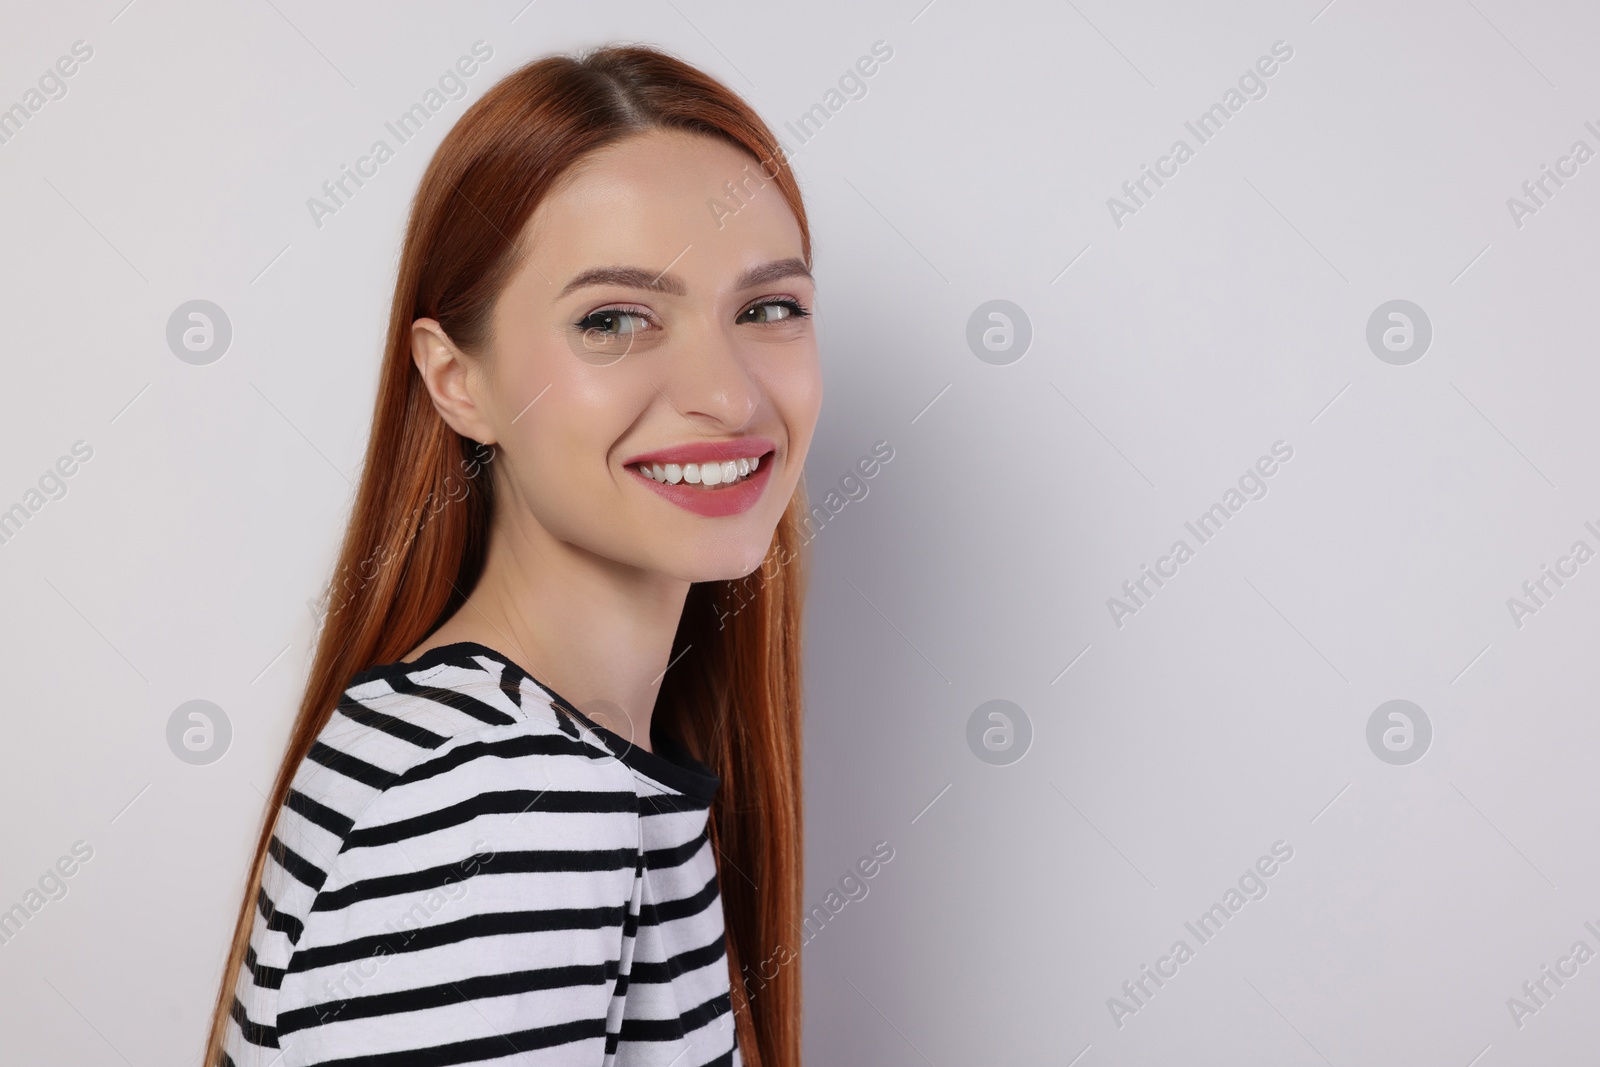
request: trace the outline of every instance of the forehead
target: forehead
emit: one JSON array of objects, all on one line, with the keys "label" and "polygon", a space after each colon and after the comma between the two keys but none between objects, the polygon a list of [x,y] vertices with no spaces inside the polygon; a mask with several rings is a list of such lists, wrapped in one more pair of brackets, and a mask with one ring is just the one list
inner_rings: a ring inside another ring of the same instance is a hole
[{"label": "forehead", "polygon": [[671,263],[673,273],[709,284],[752,263],[801,256],[801,229],[775,181],[764,176],[757,158],[717,137],[681,131],[654,130],[630,136],[595,152],[574,166],[537,208],[527,227],[528,247],[533,260],[558,286],[564,280],[556,276],[600,265],[627,265],[664,269]]}]

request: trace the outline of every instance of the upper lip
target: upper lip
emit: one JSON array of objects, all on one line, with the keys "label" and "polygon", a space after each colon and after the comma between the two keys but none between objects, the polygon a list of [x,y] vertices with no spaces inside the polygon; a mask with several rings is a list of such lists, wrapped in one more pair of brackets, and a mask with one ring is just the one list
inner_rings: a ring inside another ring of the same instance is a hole
[{"label": "upper lip", "polygon": [[708,462],[721,462],[762,456],[776,449],[774,442],[764,437],[753,436],[719,441],[705,440],[673,446],[635,455],[624,462],[625,467],[643,463],[656,464],[698,464]]}]

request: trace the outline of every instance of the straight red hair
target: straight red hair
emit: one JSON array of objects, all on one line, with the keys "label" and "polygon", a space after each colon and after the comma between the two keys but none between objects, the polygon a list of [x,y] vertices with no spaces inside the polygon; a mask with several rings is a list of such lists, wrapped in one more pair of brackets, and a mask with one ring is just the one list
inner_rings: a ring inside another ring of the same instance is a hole
[{"label": "straight red hair", "polygon": [[[411,327],[416,318],[435,318],[458,346],[473,352],[485,344],[495,300],[521,261],[518,235],[559,177],[588,153],[635,133],[661,128],[693,131],[728,141],[752,155],[787,202],[800,226],[803,260],[811,262],[809,230],[799,187],[778,142],[758,115],[728,87],[692,66],[647,46],[611,46],[580,56],[544,57],[509,74],[469,108],[437,148],[414,199],[401,256],[364,467],[303,696],[266,808],[211,1024],[204,1064],[219,1065],[277,815],[296,771],[331,716],[341,692],[358,670],[400,659],[453,614],[481,576],[494,497],[478,445],[453,432],[438,415],[411,358]],[[722,778],[709,823],[725,911],[734,1017],[744,1062],[752,1067],[800,1067],[800,969],[785,939],[799,924],[802,886],[801,695],[800,655],[805,497],[802,487],[785,510],[762,568],[750,578],[692,585],[655,710],[655,722]],[[769,961],[782,950],[786,963],[751,994],[740,961]]]}]

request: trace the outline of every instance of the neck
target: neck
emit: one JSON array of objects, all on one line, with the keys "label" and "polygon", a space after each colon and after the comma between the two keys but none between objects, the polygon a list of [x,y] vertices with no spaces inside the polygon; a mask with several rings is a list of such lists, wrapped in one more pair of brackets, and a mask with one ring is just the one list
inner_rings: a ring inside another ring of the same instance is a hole
[{"label": "neck", "polygon": [[456,641],[474,641],[501,651],[596,722],[648,752],[652,749],[649,728],[690,583],[608,560],[558,540],[533,521],[524,521],[509,529],[495,523],[482,575],[464,605],[408,657]]}]

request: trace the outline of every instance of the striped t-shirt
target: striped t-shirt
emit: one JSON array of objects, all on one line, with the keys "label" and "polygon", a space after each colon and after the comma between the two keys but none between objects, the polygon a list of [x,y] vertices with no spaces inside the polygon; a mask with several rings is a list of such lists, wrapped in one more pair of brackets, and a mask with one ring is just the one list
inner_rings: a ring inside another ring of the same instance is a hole
[{"label": "striped t-shirt", "polygon": [[429,650],[412,662],[377,666],[355,676],[303,764],[277,817],[246,958],[237,979],[223,1067],[457,1065],[738,1065],[722,905],[706,823],[719,779],[670,740],[647,752],[597,724],[499,653],[477,643],[459,642]]}]

